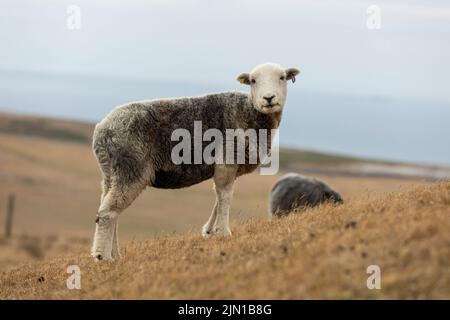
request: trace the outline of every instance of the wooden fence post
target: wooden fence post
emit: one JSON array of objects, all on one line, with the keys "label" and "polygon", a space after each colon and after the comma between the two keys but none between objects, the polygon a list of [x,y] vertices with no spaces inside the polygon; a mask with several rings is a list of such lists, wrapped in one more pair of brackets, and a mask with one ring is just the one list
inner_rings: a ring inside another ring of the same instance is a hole
[{"label": "wooden fence post", "polygon": [[10,194],[8,198],[7,209],[6,217],[5,230],[5,236],[7,239],[11,237],[12,231],[12,226],[14,210],[15,202],[15,194]]}]

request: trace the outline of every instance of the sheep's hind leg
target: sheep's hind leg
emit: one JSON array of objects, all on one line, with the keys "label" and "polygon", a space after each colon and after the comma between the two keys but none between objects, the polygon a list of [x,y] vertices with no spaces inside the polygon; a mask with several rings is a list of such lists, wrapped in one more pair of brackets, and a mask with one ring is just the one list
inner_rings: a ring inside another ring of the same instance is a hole
[{"label": "sheep's hind leg", "polygon": [[145,183],[139,181],[127,186],[119,186],[115,184],[111,187],[103,198],[97,215],[95,235],[91,253],[96,260],[112,260],[119,257],[118,236],[118,217],[120,213],[128,207],[145,187]]},{"label": "sheep's hind leg", "polygon": [[237,166],[232,166],[219,165],[215,167],[214,182],[214,187],[216,194],[216,202],[212,213],[207,223],[203,226],[202,235],[206,238],[215,235],[230,236],[231,234],[229,223],[229,214],[233,192],[233,187],[236,176]]},{"label": "sheep's hind leg", "polygon": [[[120,258],[120,251],[118,243],[118,225],[117,218],[114,224],[114,230],[113,239],[112,250],[111,256],[113,260],[116,259]],[[108,177],[104,177],[103,181],[102,182],[102,189],[101,202],[103,202],[103,200],[108,193],[111,186],[110,181]]]}]

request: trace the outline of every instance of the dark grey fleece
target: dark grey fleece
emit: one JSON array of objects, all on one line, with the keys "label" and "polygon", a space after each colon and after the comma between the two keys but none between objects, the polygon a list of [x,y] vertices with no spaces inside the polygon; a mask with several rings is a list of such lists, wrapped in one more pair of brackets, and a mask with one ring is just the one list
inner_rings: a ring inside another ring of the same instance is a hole
[{"label": "dark grey fleece", "polygon": [[301,210],[309,207],[313,207],[327,201],[332,201],[336,203],[342,203],[343,201],[341,195],[319,180],[313,179],[294,173],[289,173],[276,182],[271,191],[269,202],[270,213],[273,215],[280,216],[285,215],[294,210]]},{"label": "dark grey fleece", "polygon": [[[204,131],[211,128],[219,129],[223,134],[225,143],[225,129],[268,129],[268,147],[270,151],[270,130],[278,127],[281,114],[264,114],[255,109],[251,103],[248,94],[237,92],[226,92],[196,97],[192,97],[134,102],[115,108],[105,119],[96,126],[93,138],[93,149],[103,173],[106,183],[113,181],[123,186],[130,185],[138,181],[144,182],[157,188],[181,188],[196,184],[212,177],[214,173],[214,164],[187,164],[175,165],[171,159],[172,148],[180,142],[171,140],[172,132],[178,128],[184,128],[190,131],[192,141],[194,134],[194,121],[202,121]],[[245,164],[238,167],[238,176],[255,170],[259,164]],[[211,143],[204,142],[203,147]]]}]

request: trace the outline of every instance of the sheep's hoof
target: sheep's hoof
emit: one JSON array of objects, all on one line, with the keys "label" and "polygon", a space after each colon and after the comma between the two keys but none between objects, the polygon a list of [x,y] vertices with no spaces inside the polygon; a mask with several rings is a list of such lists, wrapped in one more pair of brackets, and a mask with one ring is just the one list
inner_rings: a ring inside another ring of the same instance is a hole
[{"label": "sheep's hoof", "polygon": [[95,261],[97,262],[104,261],[112,261],[115,259],[110,255],[106,255],[99,253],[92,253],[92,257],[93,256]]},{"label": "sheep's hoof", "polygon": [[205,227],[203,227],[202,230],[202,236],[206,239],[211,237],[212,235],[212,234],[211,230],[210,230]]},{"label": "sheep's hoof", "polygon": [[212,236],[212,232],[211,228],[212,229],[208,224],[207,222],[205,225],[203,225],[201,232],[202,236],[206,239],[211,237]]},{"label": "sheep's hoof", "polygon": [[228,228],[221,228],[215,227],[211,229],[206,229],[205,226],[202,230],[202,236],[207,239],[213,237],[228,237],[232,235],[230,229]]},{"label": "sheep's hoof", "polygon": [[219,236],[220,235],[224,237],[231,237],[232,234],[230,229],[228,228],[224,229],[219,232]]}]

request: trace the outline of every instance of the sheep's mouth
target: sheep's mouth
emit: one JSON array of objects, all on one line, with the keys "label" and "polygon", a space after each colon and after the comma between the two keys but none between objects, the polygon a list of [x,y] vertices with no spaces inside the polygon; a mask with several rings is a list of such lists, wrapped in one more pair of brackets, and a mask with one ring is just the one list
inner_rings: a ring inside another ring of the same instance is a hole
[{"label": "sheep's mouth", "polygon": [[278,112],[280,110],[281,106],[279,103],[275,103],[277,104],[273,104],[262,106],[261,111],[261,112],[265,113],[269,113]]},{"label": "sheep's mouth", "polygon": [[281,105],[278,103],[274,103],[276,104],[268,104],[264,106],[263,107],[263,108],[270,109],[271,109],[275,107],[279,107]]}]

